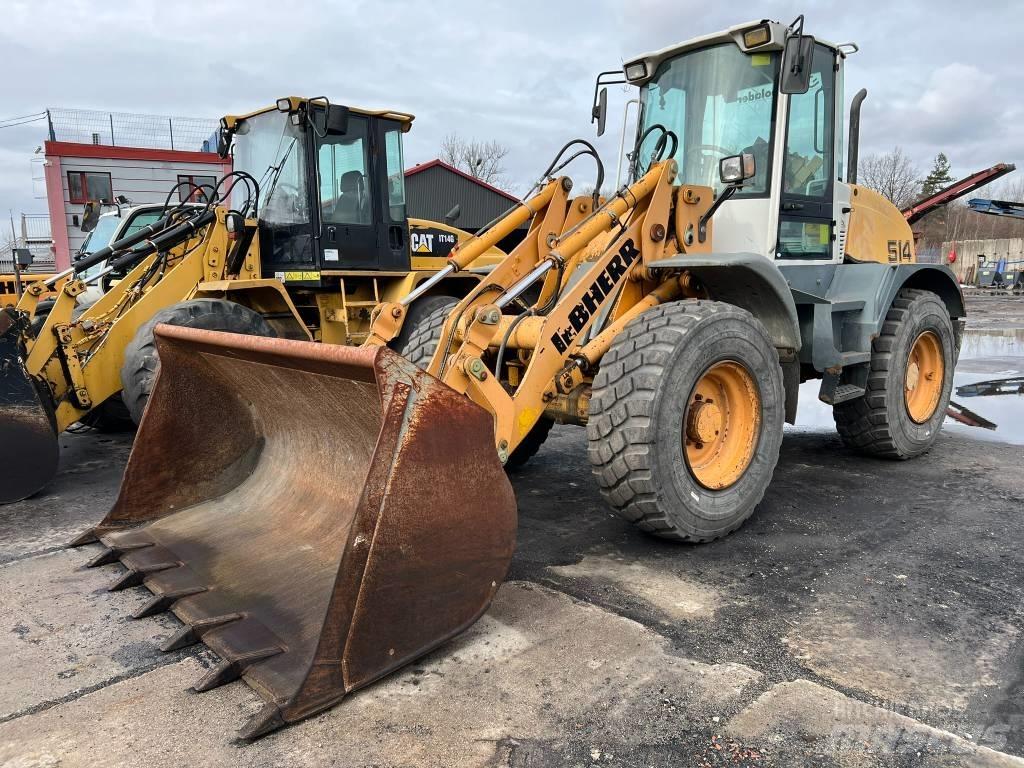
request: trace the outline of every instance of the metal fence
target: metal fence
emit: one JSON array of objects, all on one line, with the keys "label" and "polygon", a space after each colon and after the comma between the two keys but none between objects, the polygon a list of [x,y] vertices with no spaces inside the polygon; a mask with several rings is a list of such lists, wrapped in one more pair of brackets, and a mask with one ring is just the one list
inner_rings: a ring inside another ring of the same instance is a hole
[{"label": "metal fence", "polygon": [[215,135],[218,125],[217,119],[189,118],[57,108],[49,108],[46,113],[50,140],[100,145],[211,152],[217,151]]},{"label": "metal fence", "polygon": [[28,248],[33,255],[33,263],[23,272],[55,272],[55,259],[51,234],[50,219],[47,214],[20,214],[20,222],[12,222],[4,225],[12,228],[13,241],[0,245],[0,274],[9,274],[13,272],[13,248]]}]

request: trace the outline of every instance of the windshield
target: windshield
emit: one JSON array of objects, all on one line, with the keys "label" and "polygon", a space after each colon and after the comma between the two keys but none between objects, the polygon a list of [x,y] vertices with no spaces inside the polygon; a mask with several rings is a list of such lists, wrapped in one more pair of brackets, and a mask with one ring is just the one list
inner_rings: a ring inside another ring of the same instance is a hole
[{"label": "windshield", "polygon": [[[248,118],[240,124],[234,138],[233,170],[249,172],[258,182],[260,189],[260,218],[270,224],[299,224],[309,222],[303,127],[291,125],[286,113],[272,111]],[[235,193],[244,195],[244,183],[236,187]],[[236,206],[244,203],[244,199],[233,201]]]},{"label": "windshield", "polygon": [[[640,136],[651,126],[660,124],[677,136],[680,145],[675,155],[681,171],[675,183],[711,186],[718,192],[723,188],[718,175],[719,161],[724,157],[749,152],[755,154],[756,176],[745,183],[736,196],[763,195],[767,190],[771,154],[775,81],[778,68],[777,53],[746,54],[733,44],[729,43],[682,54],[661,64],[652,80],[645,85],[641,95],[643,110]],[[638,175],[646,171],[651,161],[651,155],[662,132],[655,129],[645,140],[638,157]]]},{"label": "windshield", "polygon": [[119,216],[112,214],[99,217],[96,224],[95,228],[90,232],[80,248],[81,255],[88,255],[105,247],[110,244],[112,238],[121,220]]}]

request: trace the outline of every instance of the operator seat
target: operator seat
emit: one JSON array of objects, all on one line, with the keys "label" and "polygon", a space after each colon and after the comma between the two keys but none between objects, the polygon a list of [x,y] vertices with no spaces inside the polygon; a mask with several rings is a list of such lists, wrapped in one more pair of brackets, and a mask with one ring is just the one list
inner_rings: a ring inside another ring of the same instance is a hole
[{"label": "operator seat", "polygon": [[337,223],[360,224],[368,223],[368,202],[365,187],[365,180],[363,174],[357,170],[353,170],[344,173],[340,178],[340,195],[334,206],[332,213],[332,221]]}]

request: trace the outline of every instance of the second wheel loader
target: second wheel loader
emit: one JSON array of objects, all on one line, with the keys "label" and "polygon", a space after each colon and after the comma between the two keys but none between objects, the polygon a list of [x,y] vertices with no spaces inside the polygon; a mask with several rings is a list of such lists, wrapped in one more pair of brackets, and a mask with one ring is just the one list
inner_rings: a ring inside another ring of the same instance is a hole
[{"label": "second wheel loader", "polygon": [[[123,237],[78,259],[70,269],[43,282],[32,283],[15,306],[0,305],[0,504],[22,499],[45,486],[57,471],[59,434],[75,422],[111,429],[141,419],[159,363],[152,330],[158,323],[334,344],[359,344],[368,336],[372,308],[407,295],[443,267],[449,247],[470,235],[445,224],[406,217],[401,136],[411,127],[413,116],[402,112],[365,110],[290,96],[248,115],[223,117],[219,140],[221,154],[232,153],[234,170],[213,187],[187,189],[182,197],[205,202],[169,205],[180,185],[170,191],[166,204],[129,212]],[[479,282],[480,273],[465,270],[423,290],[414,312],[427,313],[441,301],[455,302]],[[484,269],[504,255],[498,248],[478,249],[477,267]],[[83,310],[82,298],[99,282],[105,286],[100,298]],[[58,292],[53,304],[39,305],[50,287]]]},{"label": "second wheel loader", "polygon": [[[868,454],[899,459],[920,455],[933,444],[946,410],[965,305],[948,267],[917,263],[911,231],[899,209],[855,182],[855,162],[843,167],[842,76],[852,46],[827,43],[804,34],[798,23],[752,22],[629,60],[615,79],[638,88],[642,106],[628,182],[607,199],[571,196],[572,182],[558,171],[580,155],[601,162],[587,141],[570,142],[548,168],[534,193],[490,230],[452,250],[446,268],[406,298],[380,306],[365,345],[353,350],[158,325],[155,338],[165,360],[114,508],[77,543],[101,542],[94,564],[120,562],[128,569],[116,586],[145,585],[154,596],[142,614],[169,609],[186,625],[167,647],[202,641],[223,659],[197,686],[200,691],[242,676],[267,703],[241,731],[249,739],[329,707],[354,690],[404,665],[466,628],[485,610],[511,561],[517,507],[502,466],[525,461],[555,422],[585,425],[592,474],[611,507],[645,531],[677,541],[703,542],[728,534],[750,516],[768,487],[779,456],[784,420],[794,421],[800,382],[820,379],[819,399],[832,405],[844,443]],[[529,235],[460,301],[416,318],[411,310],[432,281],[465,272],[476,252],[526,220]],[[419,369],[387,347],[404,334],[406,353]],[[599,95],[593,113],[603,127],[607,97]],[[854,113],[848,142],[858,144]]]}]

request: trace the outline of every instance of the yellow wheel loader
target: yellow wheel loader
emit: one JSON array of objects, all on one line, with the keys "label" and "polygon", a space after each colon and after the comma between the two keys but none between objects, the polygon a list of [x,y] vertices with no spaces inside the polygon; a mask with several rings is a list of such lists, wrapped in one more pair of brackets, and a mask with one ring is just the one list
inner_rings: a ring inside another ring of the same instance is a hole
[{"label": "yellow wheel loader", "polygon": [[[249,739],[324,709],[461,632],[486,609],[511,560],[516,524],[515,499],[502,467],[527,460],[554,422],[585,425],[594,477],[611,507],[645,531],[677,541],[706,542],[731,532],[752,514],[772,478],[786,422],[795,420],[799,382],[820,378],[820,399],[832,405],[845,444],[873,455],[904,459],[932,446],[946,410],[964,307],[957,283],[944,266],[917,263],[911,230],[896,207],[854,182],[856,167],[843,167],[842,76],[850,47],[805,36],[801,19],[792,25],[754,21],[633,59],[613,78],[599,77],[593,114],[603,129],[609,79],[637,87],[642,107],[627,182],[606,199],[571,196],[572,182],[559,171],[579,156],[601,162],[585,140],[568,143],[526,200],[489,230],[453,249],[446,267],[408,296],[376,309],[369,339],[356,350],[158,325],[155,336],[164,362],[114,507],[75,543],[102,542],[95,564],[119,561],[128,569],[114,587],[144,584],[154,596],[142,614],[169,609],[186,625],[167,647],[202,641],[223,659],[197,686],[200,691],[242,676],[267,702],[241,731]],[[415,301],[433,282],[464,273],[478,253],[527,220],[528,236],[458,303],[414,318]],[[387,347],[401,337],[422,371]]]},{"label": "yellow wheel loader", "polygon": [[[445,224],[406,218],[401,136],[410,128],[414,116],[396,111],[370,111],[291,96],[249,115],[224,117],[218,142],[223,155],[232,150],[234,169],[213,188],[191,189],[183,197],[205,201],[169,206],[182,184],[171,190],[161,212],[146,209],[149,222],[128,226],[124,237],[76,261],[72,268],[41,282],[30,283],[16,306],[0,306],[0,504],[22,499],[46,485],[58,468],[58,435],[77,421],[107,429],[140,420],[159,364],[152,329],[159,323],[271,337],[314,340],[330,344],[358,344],[368,336],[372,308],[405,296],[443,267],[450,248],[470,235]],[[431,283],[411,311],[427,315],[438,306],[453,304],[479,282],[482,273],[466,271]],[[98,282],[110,289],[84,311],[79,305],[88,286]],[[505,254],[496,248],[481,250],[475,267],[483,271]],[[39,307],[49,288],[58,292],[52,306]]]}]

